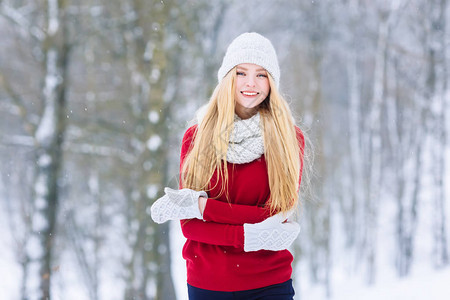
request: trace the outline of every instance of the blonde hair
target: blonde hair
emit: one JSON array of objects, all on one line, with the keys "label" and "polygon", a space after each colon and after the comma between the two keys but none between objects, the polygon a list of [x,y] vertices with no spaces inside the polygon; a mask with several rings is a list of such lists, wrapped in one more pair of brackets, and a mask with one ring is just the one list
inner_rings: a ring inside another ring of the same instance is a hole
[{"label": "blonde hair", "polygon": [[[297,135],[293,118],[287,103],[279,93],[273,78],[268,74],[270,89],[270,95],[258,106],[263,126],[264,152],[268,173],[270,192],[270,198],[266,204],[272,214],[280,212],[286,212],[298,204],[299,178],[302,160],[300,156],[300,146],[297,139]],[[216,170],[219,181],[221,178],[220,196],[225,192],[228,181],[228,173],[226,157],[230,135],[233,129],[235,110],[235,102],[234,97],[236,72],[234,67],[216,87],[207,106],[204,118],[198,125],[195,135],[195,141],[182,166],[182,186],[186,188],[209,191],[213,188],[209,184],[211,178]]]}]

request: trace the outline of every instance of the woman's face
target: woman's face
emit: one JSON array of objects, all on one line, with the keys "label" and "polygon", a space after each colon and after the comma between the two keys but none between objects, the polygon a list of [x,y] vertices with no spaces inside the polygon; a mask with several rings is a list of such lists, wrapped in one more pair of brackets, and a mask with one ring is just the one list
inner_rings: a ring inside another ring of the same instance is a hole
[{"label": "woman's face", "polygon": [[257,106],[262,102],[263,102],[268,95],[270,90],[270,87],[267,70],[258,65],[247,63],[237,65],[236,70],[235,93],[235,98],[236,106],[235,111],[238,116],[243,119],[249,118],[257,112]]}]

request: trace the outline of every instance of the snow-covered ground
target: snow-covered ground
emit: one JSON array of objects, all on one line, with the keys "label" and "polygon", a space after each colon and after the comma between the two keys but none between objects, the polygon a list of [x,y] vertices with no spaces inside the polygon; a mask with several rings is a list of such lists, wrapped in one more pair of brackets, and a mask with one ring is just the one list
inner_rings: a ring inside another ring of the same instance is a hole
[{"label": "snow-covered ground", "polygon": [[[422,272],[403,279],[384,280],[382,279],[374,285],[369,287],[356,282],[349,281],[339,285],[335,284],[335,290],[333,299],[338,300],[362,299],[369,300],[373,299],[394,300],[402,299],[415,300],[433,299],[434,300],[446,300],[450,298],[450,267],[439,271],[424,268]],[[305,297],[308,299],[315,299],[312,297]]]},{"label": "snow-covered ground", "polygon": [[[422,271],[406,278],[400,279],[399,278],[393,279],[380,280],[375,284],[371,286],[367,286],[359,280],[347,280],[340,282],[334,282],[331,293],[331,300],[397,300],[401,299],[408,300],[446,300],[450,298],[450,268],[443,269],[438,271],[425,268]],[[302,296],[295,299],[322,300],[327,298],[322,287],[317,286],[302,289]]]},{"label": "snow-covered ground", "polygon": [[[446,300],[450,298],[450,267],[440,270],[434,270],[427,266],[415,266],[410,277],[401,279],[388,274],[378,276],[376,284],[368,287],[361,278],[350,279],[342,275],[336,276],[332,283],[330,299],[335,300],[396,300],[400,299],[413,300]],[[0,281],[0,299],[11,300],[19,299],[19,289],[21,277],[21,271],[15,260],[11,245],[13,240],[8,231],[3,216],[0,220],[0,227],[3,228],[0,240]],[[182,300],[187,299],[186,278],[186,271],[184,261],[181,256],[181,251],[184,241],[178,222],[172,222],[172,232],[171,237],[173,256],[173,262],[172,273],[174,278],[178,299]],[[322,286],[310,286],[302,282],[296,282],[297,299],[320,300],[327,299]],[[80,274],[68,274],[65,269],[66,285],[70,284],[71,278]],[[55,295],[57,300],[62,299]],[[84,300],[79,298],[75,300]]]},{"label": "snow-covered ground", "polygon": [[[442,270],[434,270],[426,266],[422,267],[415,267],[411,275],[406,278],[398,278],[389,273],[378,275],[376,284],[369,286],[365,284],[361,278],[351,279],[342,275],[335,277],[340,279],[333,280],[330,300],[400,300],[445,300],[450,299],[450,267]],[[172,272],[174,279],[178,299],[182,300],[187,299],[186,276],[186,270],[184,261],[181,256],[181,251],[185,240],[181,233],[179,222],[172,222],[171,226],[172,232],[171,236],[172,256]],[[305,283],[297,282],[296,287],[297,295],[295,299],[322,300],[327,299],[323,286],[309,286]],[[337,269],[334,273],[338,273]]]},{"label": "snow-covered ground", "polygon": [[20,267],[15,260],[17,259],[14,255],[13,249],[15,248],[14,241],[11,235],[9,228],[10,228],[6,221],[5,212],[2,208],[4,207],[0,205],[0,279],[0,299],[10,300],[19,299],[19,288],[21,280],[21,272]]}]

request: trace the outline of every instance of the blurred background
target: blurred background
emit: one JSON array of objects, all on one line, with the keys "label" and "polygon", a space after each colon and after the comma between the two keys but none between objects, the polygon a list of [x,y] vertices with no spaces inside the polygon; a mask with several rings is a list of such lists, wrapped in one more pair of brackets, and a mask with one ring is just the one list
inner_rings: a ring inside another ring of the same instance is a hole
[{"label": "blurred background", "polygon": [[308,159],[313,162],[309,192],[302,194],[301,233],[292,251],[295,257],[293,279],[298,299],[444,299],[450,282],[449,253],[450,179],[448,135],[450,131],[449,53],[449,6],[446,0],[380,0],[236,1],[214,0],[0,0],[0,275],[0,299],[75,299],[104,300],[125,299],[186,299],[185,267],[181,255],[183,239],[177,222],[158,226],[150,220],[149,209],[154,200],[162,195],[164,186],[176,186],[181,138],[197,108],[206,103],[217,82],[217,72],[228,44],[243,31],[256,31],[270,38],[278,53],[281,70],[281,91],[287,98],[299,124],[307,134],[314,149],[307,148]]}]

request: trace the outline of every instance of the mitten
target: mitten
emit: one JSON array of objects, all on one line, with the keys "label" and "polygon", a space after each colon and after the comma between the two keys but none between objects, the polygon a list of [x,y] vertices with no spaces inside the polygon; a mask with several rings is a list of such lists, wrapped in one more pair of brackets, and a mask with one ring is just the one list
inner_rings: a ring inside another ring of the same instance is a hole
[{"label": "mitten", "polygon": [[170,220],[176,220],[197,218],[202,220],[202,215],[198,206],[198,201],[199,197],[208,197],[207,193],[203,191],[196,191],[188,189],[175,190],[167,187],[164,189],[165,195],[155,201],[151,208],[151,217],[153,221],[160,224]]},{"label": "mitten", "polygon": [[300,226],[298,223],[291,221],[284,222],[292,212],[287,214],[289,215],[279,213],[259,223],[253,224],[244,224],[244,251],[246,252],[262,250],[268,250],[277,251],[286,249],[291,245],[298,235],[300,231]]}]

